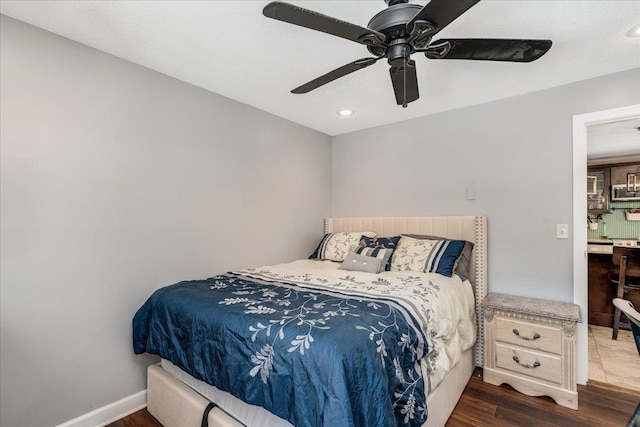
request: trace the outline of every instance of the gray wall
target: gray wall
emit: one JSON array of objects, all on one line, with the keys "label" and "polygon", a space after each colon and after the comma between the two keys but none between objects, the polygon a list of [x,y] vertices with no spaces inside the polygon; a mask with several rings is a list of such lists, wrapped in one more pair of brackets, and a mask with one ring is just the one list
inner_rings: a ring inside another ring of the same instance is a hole
[{"label": "gray wall", "polygon": [[[481,214],[489,217],[489,272],[488,282],[490,291],[573,302],[572,239],[556,240],[556,223],[572,224],[572,116],[640,103],[640,68],[538,92],[335,137],[333,143],[332,206],[334,216],[440,215]],[[466,187],[476,188],[476,200],[466,201]]]},{"label": "gray wall", "polygon": [[330,137],[3,16],[0,24],[1,80],[1,243],[0,311],[1,423],[2,427],[56,425],[145,389],[145,367],[153,359],[132,354],[131,343],[131,317],[154,289],[183,279],[207,277],[231,269],[287,261],[308,255],[323,233],[323,218],[330,214]]}]

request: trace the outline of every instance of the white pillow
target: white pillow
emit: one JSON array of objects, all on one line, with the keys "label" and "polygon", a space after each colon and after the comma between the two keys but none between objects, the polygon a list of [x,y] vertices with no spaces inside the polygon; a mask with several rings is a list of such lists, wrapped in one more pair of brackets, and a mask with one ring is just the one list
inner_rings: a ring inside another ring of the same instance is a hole
[{"label": "white pillow", "polygon": [[308,258],[312,259],[327,260],[340,262],[344,261],[348,253],[354,248],[359,245],[360,240],[363,235],[369,237],[375,237],[376,233],[370,232],[357,232],[349,233],[340,232],[336,233],[330,233],[325,235],[314,253]]},{"label": "white pillow", "polygon": [[392,271],[418,271],[423,272],[428,271],[427,264],[434,249],[437,249],[439,241],[435,240],[414,239],[403,235],[399,241],[392,255],[390,269]]}]

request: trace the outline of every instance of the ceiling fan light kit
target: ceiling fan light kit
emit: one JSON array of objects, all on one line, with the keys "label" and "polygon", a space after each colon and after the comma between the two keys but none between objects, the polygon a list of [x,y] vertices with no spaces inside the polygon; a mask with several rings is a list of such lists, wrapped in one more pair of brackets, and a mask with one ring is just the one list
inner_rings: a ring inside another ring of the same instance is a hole
[{"label": "ceiling fan light kit", "polygon": [[390,67],[389,71],[397,104],[405,107],[419,98],[418,83],[415,62],[410,56],[418,51],[430,59],[451,59],[520,62],[530,62],[538,59],[548,51],[552,44],[551,40],[505,39],[443,39],[432,42],[432,37],[481,0],[432,0],[424,6],[408,3],[408,0],[384,0],[388,7],[372,17],[366,28],[283,2],[271,2],[264,7],[263,14],[267,17],[344,38],[366,46],[373,57],[359,59],[329,72],[290,91],[295,94],[307,93],[337,79],[374,64],[385,57]]}]

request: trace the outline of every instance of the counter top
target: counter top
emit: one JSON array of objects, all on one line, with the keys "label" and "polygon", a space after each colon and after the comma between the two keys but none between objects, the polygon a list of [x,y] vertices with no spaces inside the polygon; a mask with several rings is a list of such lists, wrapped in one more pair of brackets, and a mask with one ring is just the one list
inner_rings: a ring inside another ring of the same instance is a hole
[{"label": "counter top", "polygon": [[587,253],[589,254],[604,255],[609,255],[609,256],[613,255],[613,245],[588,245],[587,249]]},{"label": "counter top", "polygon": [[612,245],[617,241],[623,241],[627,242],[629,241],[634,242],[632,241],[640,242],[640,239],[632,238],[609,238],[605,239],[601,238],[596,238],[598,239],[589,239],[587,240],[588,244]]},{"label": "counter top", "polygon": [[609,245],[613,245],[613,240],[609,239],[588,239],[588,244],[598,244]]},{"label": "counter top", "polygon": [[606,255],[613,255],[613,245],[614,243],[612,239],[588,239],[587,249],[587,253],[591,254]]},{"label": "counter top", "polygon": [[565,303],[546,300],[494,293],[490,293],[485,299],[482,304],[485,309],[489,308],[497,310],[505,310],[525,314],[543,316],[565,321],[581,322],[580,306],[572,303]]}]

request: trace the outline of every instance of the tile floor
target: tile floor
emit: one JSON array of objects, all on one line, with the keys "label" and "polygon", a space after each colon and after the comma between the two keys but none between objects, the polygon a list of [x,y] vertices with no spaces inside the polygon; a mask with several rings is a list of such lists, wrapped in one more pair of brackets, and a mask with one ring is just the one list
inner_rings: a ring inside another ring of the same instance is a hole
[{"label": "tile floor", "polygon": [[640,392],[640,358],[631,331],[619,330],[618,340],[611,340],[612,328],[589,325],[588,334],[589,368],[589,379],[635,390]]}]

